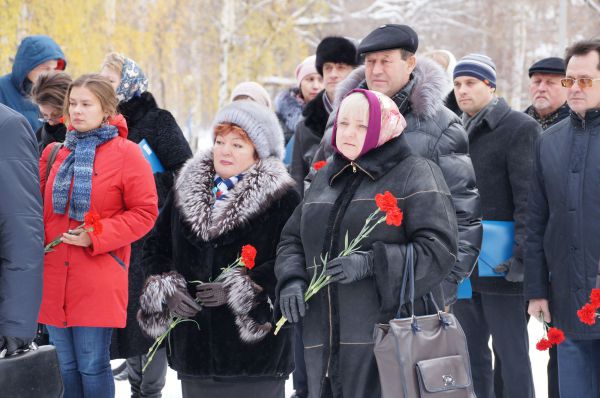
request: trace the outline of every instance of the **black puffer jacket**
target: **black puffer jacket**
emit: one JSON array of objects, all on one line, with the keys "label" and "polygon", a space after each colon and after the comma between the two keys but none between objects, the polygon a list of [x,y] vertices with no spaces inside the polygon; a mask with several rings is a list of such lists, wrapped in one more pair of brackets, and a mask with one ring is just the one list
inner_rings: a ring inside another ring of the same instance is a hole
[{"label": "black puffer jacket", "polygon": [[534,158],[534,166],[528,204],[528,217],[526,230],[524,299],[549,299],[553,325],[564,331],[567,338],[577,340],[600,339],[600,322],[590,327],[578,320],[577,311],[588,301],[591,289],[596,287],[600,253],[598,238],[600,234],[600,161],[600,109],[586,112],[585,120],[574,114],[546,130],[537,141]]},{"label": "black puffer jacket", "polygon": [[[317,173],[301,204],[295,211],[283,230],[275,268],[278,283],[277,292],[291,280],[302,279],[308,283],[314,271],[314,260],[327,251],[333,259],[344,247],[344,239],[347,230],[350,240],[357,235],[369,215],[377,208],[374,199],[376,194],[390,191],[398,200],[398,205],[405,214],[401,227],[378,225],[361,245],[360,250],[373,252],[374,276],[352,283],[329,285],[311,298],[305,318],[303,338],[308,379],[309,397],[323,397],[327,388],[323,386],[330,381],[334,397],[354,398],[379,397],[381,393],[373,351],[373,328],[376,323],[385,322],[394,317],[399,307],[399,293],[404,268],[406,243],[413,242],[416,254],[415,296],[420,297],[433,290],[438,302],[442,300],[441,283],[456,261],[458,231],[450,194],[439,168],[429,160],[412,155],[405,136],[401,135],[353,162],[348,161],[336,154],[327,166]],[[422,314],[434,309],[421,299],[415,311]]]},{"label": "black puffer jacket", "polygon": [[[167,171],[154,174],[160,209],[172,187],[175,175],[185,162],[192,157],[192,152],[180,128],[170,112],[159,108],[151,93],[145,92],[140,96],[119,104],[119,111],[126,118],[128,129],[128,139],[136,143],[145,138]],[[139,298],[144,282],[142,256],[142,251],[146,237],[132,243],[129,273],[129,298],[127,312],[127,328],[114,330],[111,347],[111,358],[126,358],[138,355],[145,354],[152,343],[141,331],[135,317],[139,306]]]},{"label": "black puffer jacket", "polygon": [[297,124],[290,173],[296,182],[298,191],[303,195],[304,189],[304,180],[310,170],[312,164],[312,160],[318,148],[324,133],[329,115],[325,108],[323,101],[323,96],[326,93],[324,89],[311,101],[307,104],[302,114],[305,117]]},{"label": "black puffer jacket", "polygon": [[[170,195],[144,251],[144,263],[147,274],[162,279],[161,286],[167,284],[166,272],[175,271],[188,281],[208,281],[221,273],[221,268],[233,263],[244,245],[251,244],[257,249],[256,266],[247,275],[265,290],[257,296],[235,290],[235,303],[256,301],[259,305],[250,312],[250,317],[258,323],[274,322],[270,303],[275,301],[275,277],[273,270],[277,245],[284,225],[299,202],[299,198],[293,187],[293,181],[280,160],[273,158],[264,159],[247,172],[228,194],[218,212],[213,206],[214,169],[211,152],[197,155],[185,165],[178,178],[174,193]],[[249,343],[241,340],[232,309],[226,305],[214,308],[205,308],[193,318],[199,325],[187,321],[173,329],[170,335],[170,348],[167,352],[170,366],[178,372],[180,377],[219,377],[225,380],[249,381],[258,378],[285,379],[293,368],[290,334],[287,330],[275,336],[271,332],[265,338],[250,334],[254,341]],[[150,307],[142,306],[140,321],[148,333],[156,334],[153,330],[164,328],[170,317],[160,324]],[[165,308],[164,301],[167,288],[157,291],[146,289],[144,295],[154,307]],[[190,295],[195,295],[195,284],[187,283]]]},{"label": "black puffer jacket", "polygon": [[[456,300],[456,291],[458,283],[468,276],[475,265],[481,245],[482,234],[481,219],[482,215],[479,194],[476,186],[475,175],[469,154],[469,147],[467,135],[458,116],[443,105],[446,94],[446,77],[443,71],[435,62],[425,58],[420,58],[408,84],[392,98],[407,121],[407,128],[403,131],[414,153],[434,161],[440,168],[451,193],[459,228],[459,247],[458,260],[444,284],[445,301],[448,305]],[[366,88],[364,67],[360,67],[351,73],[336,89],[336,108],[346,94],[355,88]],[[322,141],[322,145],[313,161],[322,160],[331,154],[331,133],[336,110],[335,108],[329,118],[327,130]]]},{"label": "black puffer jacket", "polygon": [[35,133],[38,144],[39,150],[40,155],[44,148],[51,143],[56,142],[64,142],[66,135],[67,129],[65,123],[59,123],[53,126],[45,122]]}]

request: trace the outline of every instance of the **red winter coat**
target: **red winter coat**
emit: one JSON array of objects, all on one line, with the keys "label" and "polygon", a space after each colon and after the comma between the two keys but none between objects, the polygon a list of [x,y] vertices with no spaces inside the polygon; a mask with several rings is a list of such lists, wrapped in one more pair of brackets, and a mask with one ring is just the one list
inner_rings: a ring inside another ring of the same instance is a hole
[{"label": "red winter coat", "polygon": [[[126,323],[126,313],[128,297],[128,272],[130,252],[130,244],[145,235],[153,226],[158,214],[156,189],[150,165],[145,159],[137,145],[127,140],[127,126],[124,118],[119,115],[110,122],[119,128],[119,135],[96,149],[93,171],[90,209],[100,214],[103,231],[97,236],[90,232],[92,246],[85,248],[62,243],[45,255],[43,295],[38,322],[58,327],[86,326],[91,327],[124,327]],[[48,243],[68,230],[76,228],[81,222],[69,218],[68,209],[64,215],[54,213],[52,203],[52,188],[56,174],[61,164],[71,151],[65,147],[60,149],[46,182],[45,176],[47,161],[53,145],[49,145],[43,152],[40,162],[41,187],[44,203],[45,243]]]}]

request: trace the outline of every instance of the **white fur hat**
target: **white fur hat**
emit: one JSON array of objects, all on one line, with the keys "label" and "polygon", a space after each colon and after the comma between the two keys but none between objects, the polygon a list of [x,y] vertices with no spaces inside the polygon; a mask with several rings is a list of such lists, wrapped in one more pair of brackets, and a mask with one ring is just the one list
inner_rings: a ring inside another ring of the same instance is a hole
[{"label": "white fur hat", "polygon": [[275,113],[264,106],[251,100],[242,100],[232,102],[218,111],[213,123],[213,141],[214,139],[214,129],[218,124],[225,123],[230,123],[238,126],[244,130],[252,141],[257,152],[260,158],[263,159],[273,156],[279,159],[283,159],[284,155],[284,136],[280,125]]}]

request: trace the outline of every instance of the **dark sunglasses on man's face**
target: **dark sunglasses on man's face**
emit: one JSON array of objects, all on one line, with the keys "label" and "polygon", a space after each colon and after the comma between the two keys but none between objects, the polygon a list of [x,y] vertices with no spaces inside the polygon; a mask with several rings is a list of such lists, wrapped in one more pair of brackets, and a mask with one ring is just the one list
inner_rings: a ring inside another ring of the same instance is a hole
[{"label": "dark sunglasses on man's face", "polygon": [[562,86],[566,88],[571,88],[576,82],[580,88],[582,89],[592,87],[594,81],[599,81],[600,79],[600,78],[580,78],[576,79],[572,78],[564,78],[560,80]]}]

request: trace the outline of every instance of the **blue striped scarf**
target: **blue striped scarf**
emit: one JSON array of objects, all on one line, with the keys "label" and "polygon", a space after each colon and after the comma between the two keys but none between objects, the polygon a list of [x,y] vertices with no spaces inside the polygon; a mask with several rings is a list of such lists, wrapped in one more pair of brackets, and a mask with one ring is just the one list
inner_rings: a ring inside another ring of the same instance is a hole
[{"label": "blue striped scarf", "polygon": [[69,217],[78,221],[83,221],[85,215],[90,209],[93,167],[97,147],[117,136],[118,132],[117,127],[109,125],[103,125],[99,128],[83,133],[71,131],[66,134],[65,146],[72,151],[60,166],[54,181],[52,195],[54,213],[65,214],[72,179],[73,187],[69,209]]},{"label": "blue striped scarf", "polygon": [[243,178],[244,174],[243,173],[236,176],[234,176],[228,179],[224,179],[220,177],[217,173],[214,178],[214,182],[215,186],[212,190],[216,200],[220,200],[224,199],[227,195],[228,191],[232,189],[238,181],[239,181]]}]

